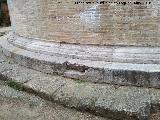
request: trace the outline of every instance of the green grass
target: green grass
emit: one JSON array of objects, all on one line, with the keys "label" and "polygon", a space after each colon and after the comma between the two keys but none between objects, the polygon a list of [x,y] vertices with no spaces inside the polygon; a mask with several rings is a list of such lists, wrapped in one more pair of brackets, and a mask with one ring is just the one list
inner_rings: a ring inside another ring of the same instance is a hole
[{"label": "green grass", "polygon": [[16,90],[21,91],[25,90],[24,89],[24,88],[21,84],[16,82],[12,80],[8,81],[7,80],[7,85],[11,87]]}]

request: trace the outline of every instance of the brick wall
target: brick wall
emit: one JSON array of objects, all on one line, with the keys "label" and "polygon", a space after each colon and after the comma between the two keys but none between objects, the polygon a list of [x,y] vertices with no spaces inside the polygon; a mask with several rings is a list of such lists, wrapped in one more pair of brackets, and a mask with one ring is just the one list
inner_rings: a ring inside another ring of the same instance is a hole
[{"label": "brick wall", "polygon": [[[101,4],[94,2],[97,0],[87,0],[92,2],[92,4],[88,4],[84,3],[75,4],[76,0],[7,0],[10,7],[11,18],[12,22],[12,27],[15,33],[18,35],[26,37],[43,39],[48,41],[65,42],[73,43],[90,44],[113,45],[125,45],[148,46],[160,46],[160,0],[151,0],[151,4],[137,4],[129,3],[125,5],[121,4],[114,3],[116,1],[121,2],[121,0],[105,0],[106,2],[109,1],[114,2],[110,3]],[[149,2],[149,0],[139,0],[144,3]],[[122,0],[128,2],[134,2],[134,0]]]}]

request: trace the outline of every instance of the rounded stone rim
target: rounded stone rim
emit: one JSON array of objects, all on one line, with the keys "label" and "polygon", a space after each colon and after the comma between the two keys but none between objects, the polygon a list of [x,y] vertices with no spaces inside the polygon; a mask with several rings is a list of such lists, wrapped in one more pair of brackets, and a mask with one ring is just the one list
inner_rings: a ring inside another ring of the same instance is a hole
[{"label": "rounded stone rim", "polygon": [[36,52],[43,54],[54,56],[62,56],[68,58],[84,60],[99,61],[111,62],[126,63],[146,64],[159,64],[160,62],[160,47],[148,47],[128,46],[101,46],[89,45],[75,44],[61,43],[44,41],[40,39],[35,39],[27,38],[16,35],[11,32],[10,32],[7,41],[8,39],[8,42],[15,46],[29,51]]}]

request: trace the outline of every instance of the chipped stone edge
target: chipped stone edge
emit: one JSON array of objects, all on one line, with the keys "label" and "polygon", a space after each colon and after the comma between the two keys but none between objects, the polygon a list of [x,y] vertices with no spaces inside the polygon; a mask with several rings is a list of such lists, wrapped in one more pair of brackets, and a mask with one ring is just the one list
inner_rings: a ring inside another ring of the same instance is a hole
[{"label": "chipped stone edge", "polygon": [[9,34],[6,35],[0,38],[0,52],[4,54],[7,58],[11,59],[15,62],[23,66],[37,70],[48,74],[53,74],[53,75],[57,74],[66,77],[70,78],[83,80],[95,83],[103,83],[117,85],[139,86],[151,87],[156,88],[160,88],[159,76],[160,72],[160,65],[156,64],[142,64],[120,63],[111,63],[103,61],[96,61],[84,60],[68,58],[61,56],[54,56],[38,53],[40,52],[34,52],[22,49],[15,46],[14,46],[7,41],[7,39],[10,39]]},{"label": "chipped stone edge", "polygon": [[[26,92],[33,93],[45,99],[49,100],[53,102],[56,102],[65,106],[78,109],[79,110],[85,111],[89,111],[95,114],[110,118],[116,119],[131,120],[147,120],[151,112],[156,112],[160,110],[160,100],[159,102],[160,97],[160,93],[159,89],[149,89],[150,93],[154,93],[158,95],[151,95],[151,105],[148,105],[144,108],[142,108],[142,112],[141,114],[141,110],[136,112],[126,111],[123,109],[119,111],[119,110],[110,106],[106,105],[102,106],[92,106],[95,102],[93,97],[93,102],[91,99],[88,104],[84,103],[80,103],[77,101],[81,101],[81,98],[77,98],[75,95],[69,94],[68,95],[63,97],[64,96],[58,93],[64,92],[62,91],[66,89],[62,89],[66,86],[67,83],[69,85],[68,89],[75,87],[75,94],[79,94],[79,92],[81,92],[78,88],[82,88],[83,91],[83,85],[87,86],[91,86],[91,89],[92,87],[95,92],[96,88],[100,88],[101,89],[106,87],[105,85],[89,83],[85,82],[79,83],[78,82],[71,79],[68,79],[61,77],[61,82],[58,84],[62,84],[59,86],[54,86],[55,91],[52,91],[52,93],[46,91],[42,89],[36,90],[38,89],[35,88],[39,86],[31,86],[30,87],[29,82],[38,80],[38,78],[34,77],[33,78],[30,76],[36,76],[34,75],[38,74],[42,76],[49,76],[49,79],[53,77],[52,81],[54,78],[54,76],[48,75],[45,74],[37,71],[26,68],[13,63],[9,64],[8,62],[2,60],[1,65],[6,63],[6,66],[11,66],[11,68],[6,70],[0,71],[0,77],[4,77],[3,78],[2,80],[9,81],[11,80],[18,84],[22,86]],[[19,74],[19,70],[23,70],[20,72],[23,72],[27,71],[27,73],[25,74],[27,74],[27,78],[26,78],[20,73]],[[98,98],[100,97],[104,99],[105,101],[105,97],[101,94],[97,94],[95,95],[99,95]],[[108,88],[113,88],[117,86],[108,85],[107,84]],[[139,90],[140,89],[148,89],[146,88],[140,88],[132,87]],[[49,80],[48,79],[44,77],[44,79],[42,78],[45,81]],[[128,90],[131,87],[127,87]],[[71,98],[74,101],[70,101]],[[87,94],[88,90],[84,95]],[[13,74],[8,74],[8,73],[12,73]],[[30,74],[28,74],[29,72],[30,70]],[[33,79],[29,79],[30,77]],[[92,96],[88,96],[91,97],[92,99]],[[24,79],[28,80],[22,80]],[[63,84],[61,83],[64,82]],[[112,101],[107,101],[110,102]]]}]

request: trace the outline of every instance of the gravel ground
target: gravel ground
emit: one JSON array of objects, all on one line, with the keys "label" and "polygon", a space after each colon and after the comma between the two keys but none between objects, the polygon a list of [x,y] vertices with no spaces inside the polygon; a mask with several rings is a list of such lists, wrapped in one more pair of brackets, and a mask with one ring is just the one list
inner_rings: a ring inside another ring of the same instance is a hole
[{"label": "gravel ground", "polygon": [[1,104],[0,111],[0,120],[35,120],[105,120],[105,119],[91,115],[85,113],[81,113],[76,111],[67,109],[60,106],[55,105],[51,106],[33,106],[27,103],[21,102],[23,101],[12,100],[2,99],[4,100],[0,100],[0,106]]},{"label": "gravel ground", "polygon": [[150,119],[151,120],[160,120],[160,111],[159,113],[153,114]]},{"label": "gravel ground", "polygon": [[[5,82],[4,82],[0,80],[0,120],[43,120],[110,120],[108,119],[93,115],[89,113],[84,113],[77,111],[74,109],[69,109],[57,104],[51,103],[42,99],[38,97],[24,92],[18,91],[15,90],[7,86],[6,86]],[[155,113],[157,114],[153,114],[149,120],[160,120],[160,113]]]},{"label": "gravel ground", "polygon": [[84,113],[76,111],[77,110],[65,108],[62,106],[45,101],[40,98],[33,95],[28,94],[24,92],[17,91],[7,86],[6,86],[4,82],[0,81],[0,120],[42,120],[106,120],[106,119],[101,117],[92,115],[88,113]]}]

